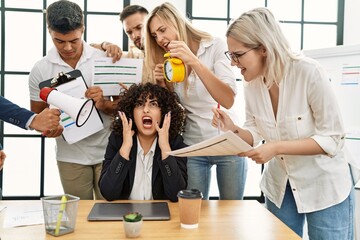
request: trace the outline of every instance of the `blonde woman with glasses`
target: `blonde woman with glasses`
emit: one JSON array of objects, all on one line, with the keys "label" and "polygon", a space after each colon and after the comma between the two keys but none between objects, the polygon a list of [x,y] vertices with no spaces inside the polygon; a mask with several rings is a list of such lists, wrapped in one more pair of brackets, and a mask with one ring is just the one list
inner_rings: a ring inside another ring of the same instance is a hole
[{"label": "blonde woman with glasses", "polygon": [[[256,148],[238,155],[248,157],[258,164],[266,164],[260,186],[266,197],[266,207],[300,236],[303,237],[303,227],[306,217],[309,239],[340,240],[353,240],[354,186],[350,170],[343,151],[345,135],[339,108],[327,74],[319,63],[309,58],[292,53],[288,43],[272,13],[267,8],[258,8],[244,13],[231,24],[226,33],[229,51],[224,54],[231,59],[231,64],[239,68],[246,82],[244,90],[246,106],[246,120],[243,128],[237,127],[223,111],[214,109],[213,126],[217,126],[219,117],[221,129],[235,131],[242,138]],[[265,144],[257,145],[265,139]]]}]

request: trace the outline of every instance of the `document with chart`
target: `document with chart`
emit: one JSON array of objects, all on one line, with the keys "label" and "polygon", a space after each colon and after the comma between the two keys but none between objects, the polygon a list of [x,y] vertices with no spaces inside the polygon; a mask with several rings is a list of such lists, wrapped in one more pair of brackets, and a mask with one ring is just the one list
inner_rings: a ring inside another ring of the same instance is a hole
[{"label": "document with chart", "polygon": [[142,75],[143,59],[136,59],[122,58],[114,63],[112,62],[112,58],[105,58],[94,59],[94,71],[93,86],[99,86],[102,88],[104,96],[118,96],[122,87],[118,83],[121,83],[128,87],[133,84],[141,83]]},{"label": "document with chart", "polygon": [[212,156],[231,155],[235,155],[239,153],[248,151],[254,149],[241,138],[231,131],[228,131],[209,139],[185,148],[179,149],[175,151],[168,152],[169,155],[177,156],[181,157],[202,156]]}]

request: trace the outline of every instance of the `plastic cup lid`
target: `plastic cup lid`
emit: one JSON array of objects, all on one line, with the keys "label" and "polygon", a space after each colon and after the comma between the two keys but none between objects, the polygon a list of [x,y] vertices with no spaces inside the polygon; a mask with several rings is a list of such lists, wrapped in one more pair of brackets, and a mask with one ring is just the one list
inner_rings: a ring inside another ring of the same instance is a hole
[{"label": "plastic cup lid", "polygon": [[189,198],[193,199],[198,198],[202,198],[203,196],[202,192],[200,190],[196,189],[190,189],[188,190],[180,190],[177,195],[178,197],[185,198]]}]

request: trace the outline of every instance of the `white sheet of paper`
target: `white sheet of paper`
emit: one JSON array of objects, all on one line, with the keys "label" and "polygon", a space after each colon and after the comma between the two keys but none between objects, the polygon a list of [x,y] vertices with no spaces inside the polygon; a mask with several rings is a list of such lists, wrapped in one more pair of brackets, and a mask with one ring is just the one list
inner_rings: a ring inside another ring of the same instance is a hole
[{"label": "white sheet of paper", "polygon": [[140,83],[142,78],[143,59],[122,58],[118,61],[114,63],[112,62],[112,58],[107,57],[103,58],[95,59],[93,64],[94,68],[94,76],[92,86],[99,86],[102,88],[104,96],[118,96],[121,88],[119,84],[120,82],[125,85],[129,86],[135,83]]},{"label": "white sheet of paper", "polygon": [[[104,127],[101,119],[98,114],[94,106],[94,108],[90,116],[86,123],[82,127],[77,127],[74,119],[70,118],[66,113],[62,112],[60,117],[61,119],[61,123],[64,128],[63,135],[67,143],[71,144],[79,141],[103,129]],[[84,98],[85,96],[86,86],[80,76],[79,78],[76,79],[64,84],[60,85],[56,87],[59,91],[73,97],[80,98]]]},{"label": "white sheet of paper", "polygon": [[252,147],[242,139],[235,134],[231,130],[214,137],[196,144],[192,145],[188,147],[169,152],[167,153],[170,155],[182,157],[199,156],[214,156],[231,155],[235,155],[239,153],[248,151],[252,149]]},{"label": "white sheet of paper", "polygon": [[4,228],[9,228],[13,227],[26,226],[31,225],[44,224],[44,221],[43,210],[41,202],[37,203],[39,204],[28,205],[24,206],[23,205],[13,206],[8,206],[6,209],[3,225]]}]

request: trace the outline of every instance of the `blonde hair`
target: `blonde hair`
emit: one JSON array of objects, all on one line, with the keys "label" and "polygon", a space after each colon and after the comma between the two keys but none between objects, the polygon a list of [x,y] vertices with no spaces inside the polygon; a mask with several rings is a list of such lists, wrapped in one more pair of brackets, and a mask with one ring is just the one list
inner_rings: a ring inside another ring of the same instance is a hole
[{"label": "blonde hair", "polygon": [[[148,16],[146,25],[145,44],[145,66],[153,70],[156,64],[164,62],[164,56],[165,52],[156,42],[156,41],[151,34],[150,27],[149,28],[150,23],[155,16],[159,17],[164,24],[168,27],[173,29],[177,33],[177,37],[179,41],[184,41],[189,47],[189,43],[194,41],[199,42],[202,40],[211,40],[213,37],[209,33],[199,30],[192,26],[189,20],[182,15],[171,3],[166,2],[154,8]],[[185,80],[185,86],[187,86],[187,80]]]},{"label": "blonde hair", "polygon": [[273,83],[278,84],[285,76],[288,68],[293,60],[299,59],[299,55],[292,52],[289,44],[283,33],[277,20],[275,20],[274,15],[266,8],[260,7],[262,8],[256,8],[244,13],[233,22],[228,28],[226,33],[226,37],[231,37],[242,43],[247,47],[252,48],[259,46],[261,46],[266,49],[266,56],[264,65],[265,69],[263,73],[267,87],[271,87]]}]

